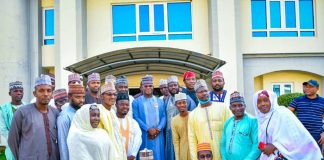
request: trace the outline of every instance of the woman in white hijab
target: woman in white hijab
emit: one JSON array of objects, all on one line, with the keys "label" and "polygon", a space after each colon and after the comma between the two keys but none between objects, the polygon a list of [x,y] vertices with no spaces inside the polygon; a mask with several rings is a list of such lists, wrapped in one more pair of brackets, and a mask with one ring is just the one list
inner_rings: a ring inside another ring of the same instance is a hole
[{"label": "woman in white hijab", "polygon": [[260,160],[288,159],[289,160],[320,160],[322,156],[321,152],[317,144],[310,134],[292,112],[286,108],[277,104],[277,98],[276,94],[270,91],[262,90],[254,94],[253,99],[253,103],[257,119],[258,119],[258,128],[259,148],[262,152]]},{"label": "woman in white hijab", "polygon": [[94,104],[89,104],[81,107],[76,113],[73,119],[68,135],[67,139],[69,154],[69,159],[72,160],[113,160],[113,148],[111,140],[105,130],[97,128],[100,120],[100,112],[98,107]]}]

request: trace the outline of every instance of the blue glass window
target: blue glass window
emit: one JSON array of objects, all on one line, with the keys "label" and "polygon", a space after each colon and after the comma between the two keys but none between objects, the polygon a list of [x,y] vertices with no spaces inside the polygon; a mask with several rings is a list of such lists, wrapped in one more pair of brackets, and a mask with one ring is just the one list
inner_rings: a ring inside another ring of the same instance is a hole
[{"label": "blue glass window", "polygon": [[280,85],[273,85],[273,92],[277,94],[277,96],[280,96]]},{"label": "blue glass window", "polygon": [[192,30],[191,10],[191,3],[187,2],[183,2],[185,3],[168,3],[168,28],[169,32],[191,32]]},{"label": "blue glass window", "polygon": [[267,28],[266,13],[266,1],[264,0],[252,0],[251,4],[252,18],[252,29],[265,29]]},{"label": "blue glass window", "polygon": [[45,36],[54,36],[54,9],[48,9],[46,10],[45,11]]},{"label": "blue glass window", "polygon": [[313,1],[311,0],[299,0],[299,9],[300,27],[302,29],[314,29],[314,22],[313,5]]},{"label": "blue glass window", "polygon": [[[252,37],[311,37],[315,37],[314,10],[314,5],[313,0],[258,0],[251,0],[251,7],[252,29]],[[297,26],[298,22],[301,25]],[[295,6],[299,6],[298,8]]]},{"label": "blue glass window", "polygon": [[44,40],[43,44],[46,45],[53,45],[55,41],[54,38],[54,9],[45,9],[44,12]]},{"label": "blue glass window", "polygon": [[166,30],[164,28],[164,8],[163,4],[156,4],[158,5],[154,5],[154,30],[157,31],[162,31]]},{"label": "blue glass window", "polygon": [[286,28],[296,28],[296,17],[295,6],[295,2],[291,1],[286,1],[285,4],[285,8],[286,24]]},{"label": "blue glass window", "polygon": [[135,18],[136,13],[135,9],[135,5],[113,5],[112,8],[112,12],[113,30],[113,34],[135,34],[136,32],[136,16]]},{"label": "blue glass window", "polygon": [[149,12],[149,6],[147,5],[140,5],[139,8],[139,12],[140,28],[140,32],[149,32],[150,30]]},{"label": "blue glass window", "polygon": [[270,16],[271,28],[281,28],[281,19],[280,6],[280,2],[275,1],[271,1],[270,4]]},{"label": "blue glass window", "polygon": [[[160,40],[179,40],[192,39],[192,27],[191,6],[191,2],[178,2],[176,3],[163,3],[141,4],[136,4],[114,5],[112,7],[113,38],[113,42],[145,41]],[[168,31],[166,29],[168,25]]]}]

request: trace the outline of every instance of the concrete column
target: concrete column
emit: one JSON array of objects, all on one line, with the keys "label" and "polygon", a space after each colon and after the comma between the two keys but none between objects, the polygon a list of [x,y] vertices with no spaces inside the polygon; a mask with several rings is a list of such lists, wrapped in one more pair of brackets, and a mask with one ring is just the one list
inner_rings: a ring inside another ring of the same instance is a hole
[{"label": "concrete column", "polygon": [[208,0],[208,10],[209,20],[208,18],[209,24],[209,29],[210,37],[209,35],[210,51],[210,55],[214,57],[219,58],[219,51],[218,34],[218,27],[217,4],[217,0]]},{"label": "concrete column", "polygon": [[86,52],[86,44],[86,36],[84,36],[85,30],[86,25],[84,19],[86,18],[85,14],[86,2],[85,0],[55,0],[54,3],[56,13],[55,16],[55,35],[56,41],[55,46],[56,44],[55,55],[55,62],[56,60],[55,66],[56,84],[57,88],[67,88],[67,84],[68,76],[71,73],[62,69],[80,60],[85,56]]},{"label": "concrete column", "polygon": [[41,1],[33,0],[35,1],[29,1],[30,3],[29,12],[30,14],[29,23],[29,44],[28,42],[29,50],[28,60],[29,66],[29,70],[30,70],[29,74],[30,84],[29,82],[30,90],[29,99],[31,99],[34,97],[31,92],[34,90],[34,84],[35,78],[39,76],[42,69],[42,48],[41,50],[42,42],[43,31],[42,28],[42,16]]},{"label": "concrete column", "polygon": [[243,74],[242,53],[240,48],[239,37],[240,39],[239,32],[240,27],[239,22],[239,14],[240,2],[235,0],[227,0],[225,1],[217,1],[217,8],[218,30],[219,56],[219,58],[228,62],[221,69],[224,75],[225,79],[225,88],[231,91],[236,90],[243,92]]},{"label": "concrete column", "polygon": [[10,82],[20,80],[18,81],[22,81],[25,88],[25,92],[24,101],[29,101],[30,93],[30,68],[28,58],[29,48],[28,44],[29,38],[29,5],[30,1],[12,0],[8,1],[2,1],[2,4],[0,6],[0,24],[1,28],[0,33],[0,49],[1,53],[0,66],[0,72],[1,78],[0,89],[2,93],[0,97],[0,105],[11,100],[8,94],[9,89],[8,84]]}]

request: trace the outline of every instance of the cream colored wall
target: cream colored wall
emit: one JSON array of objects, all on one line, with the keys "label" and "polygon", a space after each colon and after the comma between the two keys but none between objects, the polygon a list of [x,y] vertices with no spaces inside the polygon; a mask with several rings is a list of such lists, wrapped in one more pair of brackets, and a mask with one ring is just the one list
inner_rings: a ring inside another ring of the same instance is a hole
[{"label": "cream colored wall", "polygon": [[54,0],[41,0],[41,5],[43,8],[50,7],[54,7]]},{"label": "cream colored wall", "polygon": [[243,53],[247,53],[251,54],[258,53],[294,53],[317,52],[324,52],[324,8],[324,0],[315,0],[315,6],[316,16],[315,20],[316,32],[316,37],[302,37],[298,38],[288,37],[281,38],[277,37],[262,38],[258,37],[253,38],[251,28],[252,30],[251,13],[251,0],[241,0],[241,13],[242,17],[241,22],[241,44]]},{"label": "cream colored wall", "polygon": [[[208,5],[206,0],[192,0],[192,10],[193,36],[193,40],[178,40],[152,41],[128,42],[124,42],[114,43],[112,42],[111,7],[112,3],[125,3],[126,0],[115,0],[111,1],[103,0],[92,0],[87,2],[87,27],[88,57],[90,57],[111,51],[119,50],[121,49],[139,47],[169,47],[189,50],[205,54],[209,54],[210,52],[209,48],[208,17]],[[144,1],[147,2],[154,2],[152,1]],[[133,1],[129,1],[133,3]]]},{"label": "cream colored wall", "polygon": [[[42,48],[42,67],[47,67],[54,66],[55,64],[55,45],[42,45],[41,50]],[[54,7],[54,0],[42,0],[41,3],[42,8],[47,8]],[[43,36],[43,32],[41,35]],[[43,16],[42,14],[41,16]]]},{"label": "cream colored wall", "polygon": [[[284,83],[282,82],[292,83],[293,85],[293,92],[296,92],[303,93],[302,87],[302,83],[311,79],[318,80],[316,81],[320,82],[322,81],[320,76],[310,73],[298,71],[277,71],[279,72],[274,72],[266,74],[259,76],[254,79],[255,81],[254,85],[255,87],[255,91],[262,89],[272,90],[272,83]],[[322,96],[322,91],[321,87],[318,88],[320,88],[318,92],[320,96],[321,94]],[[263,88],[258,88],[261,87]]]}]

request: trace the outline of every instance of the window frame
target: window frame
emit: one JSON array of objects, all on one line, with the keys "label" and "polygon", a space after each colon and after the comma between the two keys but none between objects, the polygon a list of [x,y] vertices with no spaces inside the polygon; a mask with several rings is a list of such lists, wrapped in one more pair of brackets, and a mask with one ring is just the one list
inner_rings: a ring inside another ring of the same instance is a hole
[{"label": "window frame", "polygon": [[272,86],[271,91],[275,92],[272,90],[274,89],[274,85],[279,85],[280,87],[280,92],[278,96],[280,96],[287,93],[285,93],[285,87],[284,89],[285,85],[290,85],[291,87],[291,93],[295,92],[294,91],[294,87],[293,82],[274,82],[272,83],[271,84],[271,88]]},{"label": "window frame", "polygon": [[[300,26],[300,17],[299,4],[300,0],[265,0],[266,6],[266,29],[253,29],[252,26],[253,23],[251,18],[251,35],[253,37],[259,38],[257,37],[259,36],[253,36],[253,32],[266,32],[267,36],[261,37],[264,38],[268,38],[277,37],[275,36],[270,36],[270,32],[297,32],[297,36],[281,36],[284,37],[315,37],[317,36],[316,29],[317,31],[316,18],[316,11],[315,0],[312,0],[313,6],[313,18],[314,28],[312,29],[301,29]],[[281,27],[279,28],[271,28],[270,13],[270,2],[280,2],[280,17]],[[294,2],[295,4],[296,27],[297,28],[287,28],[286,25],[286,19],[285,2]],[[301,32],[314,32],[314,36],[301,36]],[[251,16],[252,18],[252,10],[250,10],[251,12]],[[251,1],[251,8],[252,6],[252,0]]]},{"label": "window frame", "polygon": [[[154,36],[165,35],[166,39],[162,41],[187,40],[192,40],[194,39],[193,34],[193,25],[192,6],[192,2],[190,1],[178,1],[176,2],[162,2],[142,3],[120,3],[112,4],[111,7],[111,34],[112,32],[111,37],[112,43],[117,43],[120,41],[114,41],[114,37],[120,37],[135,36],[135,41],[121,41],[124,42],[143,42],[147,40],[139,40],[140,35],[141,36]],[[190,3],[191,21],[191,32],[169,32],[168,29],[168,4],[172,4],[170,3]],[[134,34],[113,34],[113,20],[112,22],[113,16],[113,6],[115,6],[116,5],[135,5],[135,14],[136,19],[135,23],[136,29],[136,33]],[[155,31],[154,21],[154,5],[158,5],[160,4],[164,5],[163,6],[164,20],[164,31]],[[149,7],[149,25],[150,31],[148,32],[140,32],[140,20],[139,7],[142,5],[148,5]],[[192,39],[169,39],[170,35],[185,35],[187,34],[191,34]],[[151,40],[154,41],[160,41],[162,40]]]},{"label": "window frame", "polygon": [[[55,45],[55,11],[54,7],[45,7],[47,8],[43,8],[42,11],[42,20],[43,24],[42,25],[43,30],[43,34],[42,38],[43,36],[42,44],[45,45]],[[54,25],[53,27],[54,31],[54,35],[52,36],[46,36],[46,14],[45,14],[47,10],[53,10],[54,14],[53,17],[54,15]],[[45,44],[45,40],[49,40],[52,39],[54,40],[54,43],[52,44]]]}]

